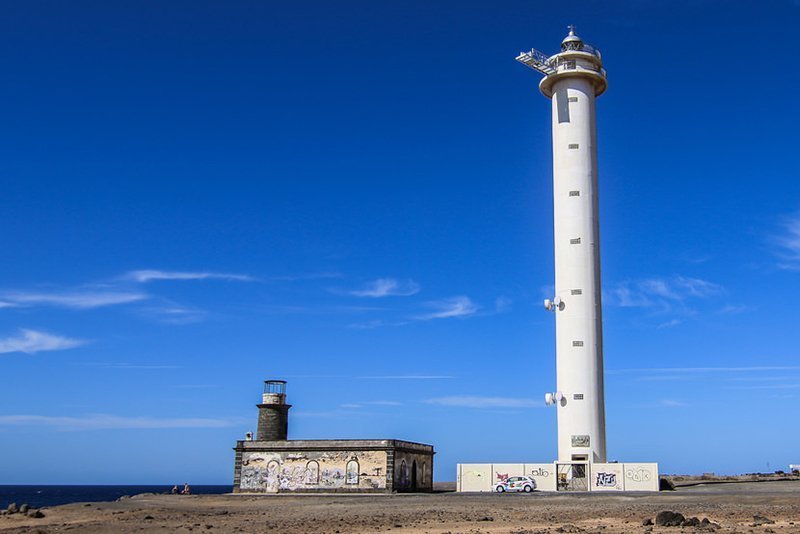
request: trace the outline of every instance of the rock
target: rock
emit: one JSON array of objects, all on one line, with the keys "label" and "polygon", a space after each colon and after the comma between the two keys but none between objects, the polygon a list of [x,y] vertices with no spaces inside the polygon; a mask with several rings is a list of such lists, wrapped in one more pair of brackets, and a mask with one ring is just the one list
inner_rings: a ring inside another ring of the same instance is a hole
[{"label": "rock", "polygon": [[707,518],[703,518],[698,527],[700,530],[715,531],[721,527],[716,523],[712,522]]},{"label": "rock", "polygon": [[753,522],[752,526],[759,526],[767,524],[773,524],[776,522],[775,521],[761,515],[754,515],[753,518]]},{"label": "rock", "polygon": [[149,515],[148,515],[143,518],[145,520],[153,520],[154,518],[153,516]]},{"label": "rock", "polygon": [[19,513],[26,514],[30,508],[30,507],[26,502],[19,507]]},{"label": "rock", "polygon": [[663,511],[658,513],[655,519],[655,524],[659,526],[664,526],[668,527],[679,526],[685,521],[685,517],[681,514],[676,512],[670,511]]},{"label": "rock", "polygon": [[482,518],[477,521],[484,521],[488,522],[490,521],[494,521],[494,518],[490,516],[486,516]]},{"label": "rock", "polygon": [[31,518],[43,518],[46,516],[45,515],[41,510],[31,509],[27,512],[27,516]]},{"label": "rock", "polygon": [[556,529],[556,532],[561,533],[579,533],[585,530],[572,524],[566,524]]},{"label": "rock", "polygon": [[685,519],[681,524],[682,527],[696,527],[700,525],[701,521],[696,517],[690,517],[692,518]]},{"label": "rock", "polygon": [[646,518],[646,519],[642,521],[642,525],[645,526],[650,526],[654,524],[652,518]]},{"label": "rock", "polygon": [[20,510],[19,509],[16,503],[12,503],[8,505],[7,509],[7,513],[12,514],[16,513]]}]

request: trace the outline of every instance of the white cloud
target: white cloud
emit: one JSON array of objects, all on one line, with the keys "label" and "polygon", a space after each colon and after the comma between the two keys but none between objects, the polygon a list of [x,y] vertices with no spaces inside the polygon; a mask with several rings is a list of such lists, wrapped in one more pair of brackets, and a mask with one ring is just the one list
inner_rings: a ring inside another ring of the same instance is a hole
[{"label": "white cloud", "polygon": [[248,275],[228,273],[208,272],[193,272],[173,271],[151,270],[135,270],[127,273],[121,278],[142,283],[153,281],[170,280],[199,280],[214,279],[238,281],[255,281],[254,277]]},{"label": "white cloud", "polygon": [[730,367],[686,367],[664,368],[641,368],[615,369],[607,370],[606,374],[639,373],[705,373],[728,372],[752,372],[775,371],[795,371],[800,370],[800,366],[748,366],[736,367],[732,366]]},{"label": "white cloud", "polygon": [[445,318],[449,318],[466,317],[474,314],[479,310],[479,306],[471,301],[467,296],[457,296],[451,298],[428,302],[427,306],[435,309],[436,311],[414,317],[418,320],[427,320]]},{"label": "white cloud", "polygon": [[454,378],[453,376],[441,375],[386,375],[382,376],[360,376],[354,377],[355,379],[374,380],[425,380],[448,379]]},{"label": "white cloud", "polygon": [[28,329],[20,329],[20,335],[9,337],[4,339],[0,339],[0,353],[7,353],[20,352],[28,354],[33,354],[38,352],[64,350],[74,348],[85,344],[86,341],[68,338]]},{"label": "white cloud", "polygon": [[14,306],[29,306],[40,305],[61,307],[77,309],[87,309],[131,303],[148,299],[149,295],[140,292],[96,290],[86,290],[82,291],[56,292],[10,292],[2,295],[5,303]]},{"label": "white cloud", "polygon": [[401,281],[391,278],[380,278],[365,285],[362,289],[349,291],[346,293],[352,296],[361,297],[377,298],[393,296],[410,296],[420,292],[420,286],[412,280]]},{"label": "white cloud", "polygon": [[681,324],[682,321],[677,319],[673,319],[662,323],[657,326],[658,329],[671,328]]},{"label": "white cloud", "polygon": [[672,399],[663,399],[659,401],[659,405],[665,407],[687,407],[690,405],[684,402]]},{"label": "white cloud", "polygon": [[152,307],[142,310],[143,314],[152,316],[161,322],[169,324],[191,324],[203,321],[207,318],[208,314],[205,310],[194,308],[185,307],[177,305],[167,305],[160,307]]},{"label": "white cloud", "polygon": [[0,309],[3,308],[18,307],[19,305],[12,302],[10,302],[0,301]]},{"label": "white cloud", "polygon": [[634,281],[627,281],[610,286],[604,293],[604,299],[607,304],[622,307],[659,307],[665,310],[671,309],[674,304],[679,304],[689,299],[704,299],[724,293],[724,288],[717,284],[702,279],[680,276],[674,276],[666,278],[652,278]]},{"label": "white cloud", "polygon": [[793,216],[785,218],[782,223],[782,231],[781,235],[773,237],[774,244],[777,245],[777,254],[781,261],[778,265],[781,268],[791,270],[800,270],[800,213]]},{"label": "white cloud", "polygon": [[244,419],[239,417],[235,418],[167,418],[118,416],[103,414],[92,414],[84,416],[53,416],[31,415],[6,415],[0,416],[0,426],[19,426],[50,427],[56,430],[69,431],[101,430],[116,429],[166,429],[189,428],[218,428],[235,426],[243,423]]},{"label": "white cloud", "polygon": [[544,406],[544,401],[538,401],[530,399],[499,397],[467,396],[448,396],[424,400],[425,403],[451,407],[476,408],[528,408]]}]

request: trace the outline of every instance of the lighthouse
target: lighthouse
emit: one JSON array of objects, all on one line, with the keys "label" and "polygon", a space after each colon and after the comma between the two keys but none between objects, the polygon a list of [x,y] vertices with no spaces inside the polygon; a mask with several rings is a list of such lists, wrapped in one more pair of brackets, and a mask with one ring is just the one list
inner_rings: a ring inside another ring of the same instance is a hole
[{"label": "lighthouse", "polygon": [[558,54],[548,56],[536,50],[522,53],[515,59],[544,75],[539,84],[540,91],[552,102],[552,124],[555,270],[555,294],[544,302],[545,308],[555,315],[556,343],[556,378],[555,391],[545,394],[545,401],[557,410],[558,434],[558,462],[603,463],[606,459],[601,289],[600,278],[600,242],[598,212],[598,184],[595,101],[608,87],[600,51],[582,41],[571,26]]}]

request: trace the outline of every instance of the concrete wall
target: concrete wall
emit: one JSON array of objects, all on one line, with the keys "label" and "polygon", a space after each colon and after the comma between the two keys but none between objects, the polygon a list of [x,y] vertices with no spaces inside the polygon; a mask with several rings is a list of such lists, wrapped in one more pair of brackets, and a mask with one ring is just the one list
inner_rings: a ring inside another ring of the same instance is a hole
[{"label": "concrete wall", "polygon": [[433,456],[429,454],[424,454],[401,450],[394,451],[394,458],[393,467],[394,471],[393,490],[401,492],[416,491],[432,491],[433,487]]},{"label": "concrete wall", "polygon": [[246,451],[242,453],[239,489],[246,492],[311,491],[385,490],[387,486],[387,453],[383,451],[362,451],[355,450],[338,452],[312,451],[293,452],[285,451],[266,452],[258,451]]},{"label": "concrete wall", "polygon": [[[509,477],[524,475],[531,476],[537,483],[537,491],[556,491],[556,463],[534,463],[529,464],[457,464],[457,492],[492,492],[495,484]],[[589,465],[589,491],[659,491],[658,463],[595,463]]]}]

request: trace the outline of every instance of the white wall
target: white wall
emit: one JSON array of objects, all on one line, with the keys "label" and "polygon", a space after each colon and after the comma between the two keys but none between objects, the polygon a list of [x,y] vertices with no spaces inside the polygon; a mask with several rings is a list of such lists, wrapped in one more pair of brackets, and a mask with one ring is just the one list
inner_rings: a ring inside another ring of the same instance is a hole
[{"label": "white wall", "polygon": [[[492,492],[495,484],[505,477],[525,475],[533,477],[537,484],[537,491],[556,491],[556,463],[530,463],[526,464],[457,464],[457,492]],[[595,463],[589,465],[589,491],[659,491],[658,463]]]}]

